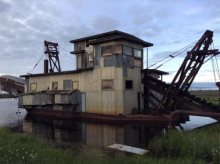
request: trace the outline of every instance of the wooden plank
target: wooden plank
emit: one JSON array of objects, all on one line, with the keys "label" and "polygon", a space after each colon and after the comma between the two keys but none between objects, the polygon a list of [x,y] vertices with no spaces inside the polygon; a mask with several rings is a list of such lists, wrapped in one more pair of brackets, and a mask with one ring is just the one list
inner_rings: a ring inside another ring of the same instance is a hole
[{"label": "wooden plank", "polygon": [[141,155],[143,155],[149,152],[149,150],[142,149],[134,147],[124,145],[120,144],[114,144],[107,147],[118,150],[127,152],[136,154]]}]

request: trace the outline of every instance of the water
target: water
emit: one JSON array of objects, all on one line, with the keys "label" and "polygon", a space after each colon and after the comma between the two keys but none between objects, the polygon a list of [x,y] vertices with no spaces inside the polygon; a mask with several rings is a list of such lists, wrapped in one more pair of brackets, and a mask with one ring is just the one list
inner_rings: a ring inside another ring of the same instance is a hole
[{"label": "water", "polygon": [[190,88],[190,90],[218,90],[218,88],[215,83],[216,82],[193,82]]},{"label": "water", "polygon": [[[84,143],[88,145],[97,147],[101,148],[105,148],[110,145],[116,143],[131,146],[142,148],[147,148],[148,142],[156,135],[164,133],[167,128],[167,125],[157,125],[153,124],[137,125],[130,124],[124,125],[99,124],[91,122],[83,122],[71,120],[63,120],[55,119],[48,117],[36,116],[28,114],[23,108],[18,110],[22,113],[18,114],[17,100],[13,99],[0,99],[0,127],[7,127],[17,132],[29,134],[33,134],[37,137],[47,142],[54,142],[58,143],[63,142],[80,143]],[[181,125],[187,129],[191,129],[197,127],[210,123],[215,122],[213,119],[209,118],[194,117],[190,117],[191,121]]]}]

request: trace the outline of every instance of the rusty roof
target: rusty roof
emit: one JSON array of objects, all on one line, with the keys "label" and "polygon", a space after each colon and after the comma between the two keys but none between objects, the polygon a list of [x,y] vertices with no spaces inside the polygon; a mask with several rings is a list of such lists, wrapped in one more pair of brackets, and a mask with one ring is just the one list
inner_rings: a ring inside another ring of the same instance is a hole
[{"label": "rusty roof", "polygon": [[[123,39],[139,43],[143,45],[144,47],[148,47],[153,46],[153,44],[149,42],[144,41],[141,39],[133,35],[123,32],[117,30],[113,30],[115,31],[112,31],[104,33],[99,34],[86,37],[73,40],[70,41],[70,43],[74,43],[83,41],[87,41],[88,46],[90,44],[96,44],[102,42],[110,41],[114,40]],[[105,37],[107,38],[102,38]]]}]

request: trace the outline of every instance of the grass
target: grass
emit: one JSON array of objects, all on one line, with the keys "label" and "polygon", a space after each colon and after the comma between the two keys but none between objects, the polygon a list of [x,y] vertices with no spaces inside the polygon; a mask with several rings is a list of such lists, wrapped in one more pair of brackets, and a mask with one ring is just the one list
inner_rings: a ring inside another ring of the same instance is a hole
[{"label": "grass", "polygon": [[129,153],[114,151],[106,149],[97,149],[81,144],[62,143],[58,144],[47,144],[43,143],[33,136],[15,133],[13,133],[9,130],[5,129],[0,129],[0,163],[26,163],[57,164],[64,164],[68,163],[79,164],[83,163],[96,164],[101,164],[124,163],[129,164],[138,163],[155,164],[190,163],[218,163],[220,160],[220,124],[207,127],[191,131],[185,131],[181,132],[173,130],[169,131],[161,136],[158,136],[149,143],[149,147],[150,153],[143,156],[134,155]]},{"label": "grass", "polygon": [[219,124],[211,126],[202,128],[203,129],[198,129],[190,131],[185,131],[181,132],[175,131],[170,131],[166,134],[160,137],[161,138],[156,138],[151,142],[150,143],[149,147],[154,157],[162,157],[175,158],[173,157],[179,158],[183,157],[185,158],[199,160],[204,163],[211,162],[218,163],[219,160],[220,162],[220,125]]}]

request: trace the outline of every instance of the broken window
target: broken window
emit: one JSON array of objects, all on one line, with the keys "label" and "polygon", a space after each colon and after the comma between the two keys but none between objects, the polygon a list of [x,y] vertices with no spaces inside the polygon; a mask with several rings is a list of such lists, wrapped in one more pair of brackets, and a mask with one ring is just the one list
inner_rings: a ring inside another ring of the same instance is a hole
[{"label": "broken window", "polygon": [[101,47],[101,52],[102,56],[106,56],[114,54],[113,53],[113,46],[111,45],[112,46],[107,46]]},{"label": "broken window", "polygon": [[142,51],[137,49],[134,49],[134,57],[142,58]]},{"label": "broken window", "polygon": [[133,80],[126,80],[125,83],[125,89],[133,89]]},{"label": "broken window", "polygon": [[58,88],[58,82],[52,82],[52,90],[57,90]]},{"label": "broken window", "polygon": [[132,48],[124,45],[123,48],[123,54],[127,55],[132,56]]},{"label": "broken window", "polygon": [[112,90],[113,88],[113,80],[102,80],[102,89],[108,89]]},{"label": "broken window", "polygon": [[114,54],[122,54],[122,45],[114,45]]},{"label": "broken window", "polygon": [[37,91],[37,83],[31,83],[30,86],[30,91]]},{"label": "broken window", "polygon": [[79,82],[75,81],[72,83],[73,89],[73,90],[77,90],[78,88],[78,83]]}]

